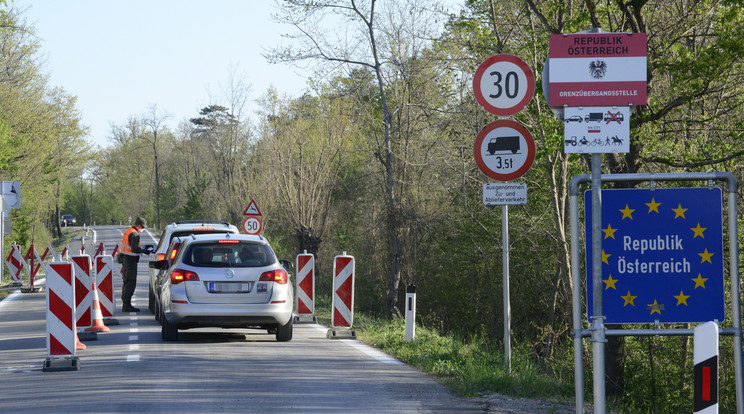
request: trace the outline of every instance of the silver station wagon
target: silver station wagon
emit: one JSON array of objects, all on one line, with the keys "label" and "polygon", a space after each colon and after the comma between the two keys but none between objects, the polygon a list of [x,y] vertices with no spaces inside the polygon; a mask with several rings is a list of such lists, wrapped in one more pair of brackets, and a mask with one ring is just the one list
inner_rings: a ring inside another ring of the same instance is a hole
[{"label": "silver station wagon", "polygon": [[288,271],[293,267],[291,262],[278,260],[267,240],[261,236],[225,233],[184,236],[173,260],[158,260],[152,266],[163,270],[160,294],[160,319],[162,323],[162,338],[165,342],[178,340],[178,330],[202,327],[238,328],[251,328],[264,329],[276,336],[277,341],[290,341],[292,337],[293,290]]}]

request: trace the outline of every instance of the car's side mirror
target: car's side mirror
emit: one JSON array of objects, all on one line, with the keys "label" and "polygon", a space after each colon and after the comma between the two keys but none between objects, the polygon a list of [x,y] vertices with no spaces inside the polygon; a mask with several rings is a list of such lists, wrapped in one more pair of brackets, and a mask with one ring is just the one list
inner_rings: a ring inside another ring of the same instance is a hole
[{"label": "car's side mirror", "polygon": [[286,270],[291,270],[294,268],[294,264],[290,261],[286,260],[279,260],[280,265]]},{"label": "car's side mirror", "polygon": [[163,270],[167,270],[169,266],[169,264],[168,260],[160,260],[156,261],[150,261],[149,263],[149,267],[155,269]]}]

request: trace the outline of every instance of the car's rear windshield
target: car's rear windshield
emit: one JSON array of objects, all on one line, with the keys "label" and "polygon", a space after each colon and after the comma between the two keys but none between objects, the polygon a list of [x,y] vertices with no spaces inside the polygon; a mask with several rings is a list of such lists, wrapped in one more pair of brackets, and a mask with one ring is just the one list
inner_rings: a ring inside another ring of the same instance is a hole
[{"label": "car's rear windshield", "polygon": [[253,243],[233,240],[219,242],[215,241],[196,243],[191,244],[183,256],[183,262],[189,265],[207,267],[260,267],[269,265],[276,262],[276,258],[272,249],[267,244]]}]

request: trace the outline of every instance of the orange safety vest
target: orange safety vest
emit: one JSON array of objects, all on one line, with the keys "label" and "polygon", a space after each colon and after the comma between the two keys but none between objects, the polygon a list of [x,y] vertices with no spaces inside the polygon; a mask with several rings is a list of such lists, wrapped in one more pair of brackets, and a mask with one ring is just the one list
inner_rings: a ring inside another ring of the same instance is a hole
[{"label": "orange safety vest", "polygon": [[127,255],[133,256],[137,256],[137,254],[133,252],[131,247],[129,244],[129,235],[138,230],[134,227],[131,227],[126,231],[124,232],[121,245],[121,253]]}]

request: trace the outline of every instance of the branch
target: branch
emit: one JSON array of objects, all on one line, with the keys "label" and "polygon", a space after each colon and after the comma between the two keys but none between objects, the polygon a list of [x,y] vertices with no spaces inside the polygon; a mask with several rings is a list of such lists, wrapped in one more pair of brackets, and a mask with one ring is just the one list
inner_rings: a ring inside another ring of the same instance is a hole
[{"label": "branch", "polygon": [[645,161],[649,162],[658,163],[673,167],[684,168],[694,168],[706,166],[723,163],[730,160],[740,157],[744,154],[744,150],[741,150],[725,157],[714,160],[697,162],[695,163],[682,163],[660,157],[644,158]]}]

